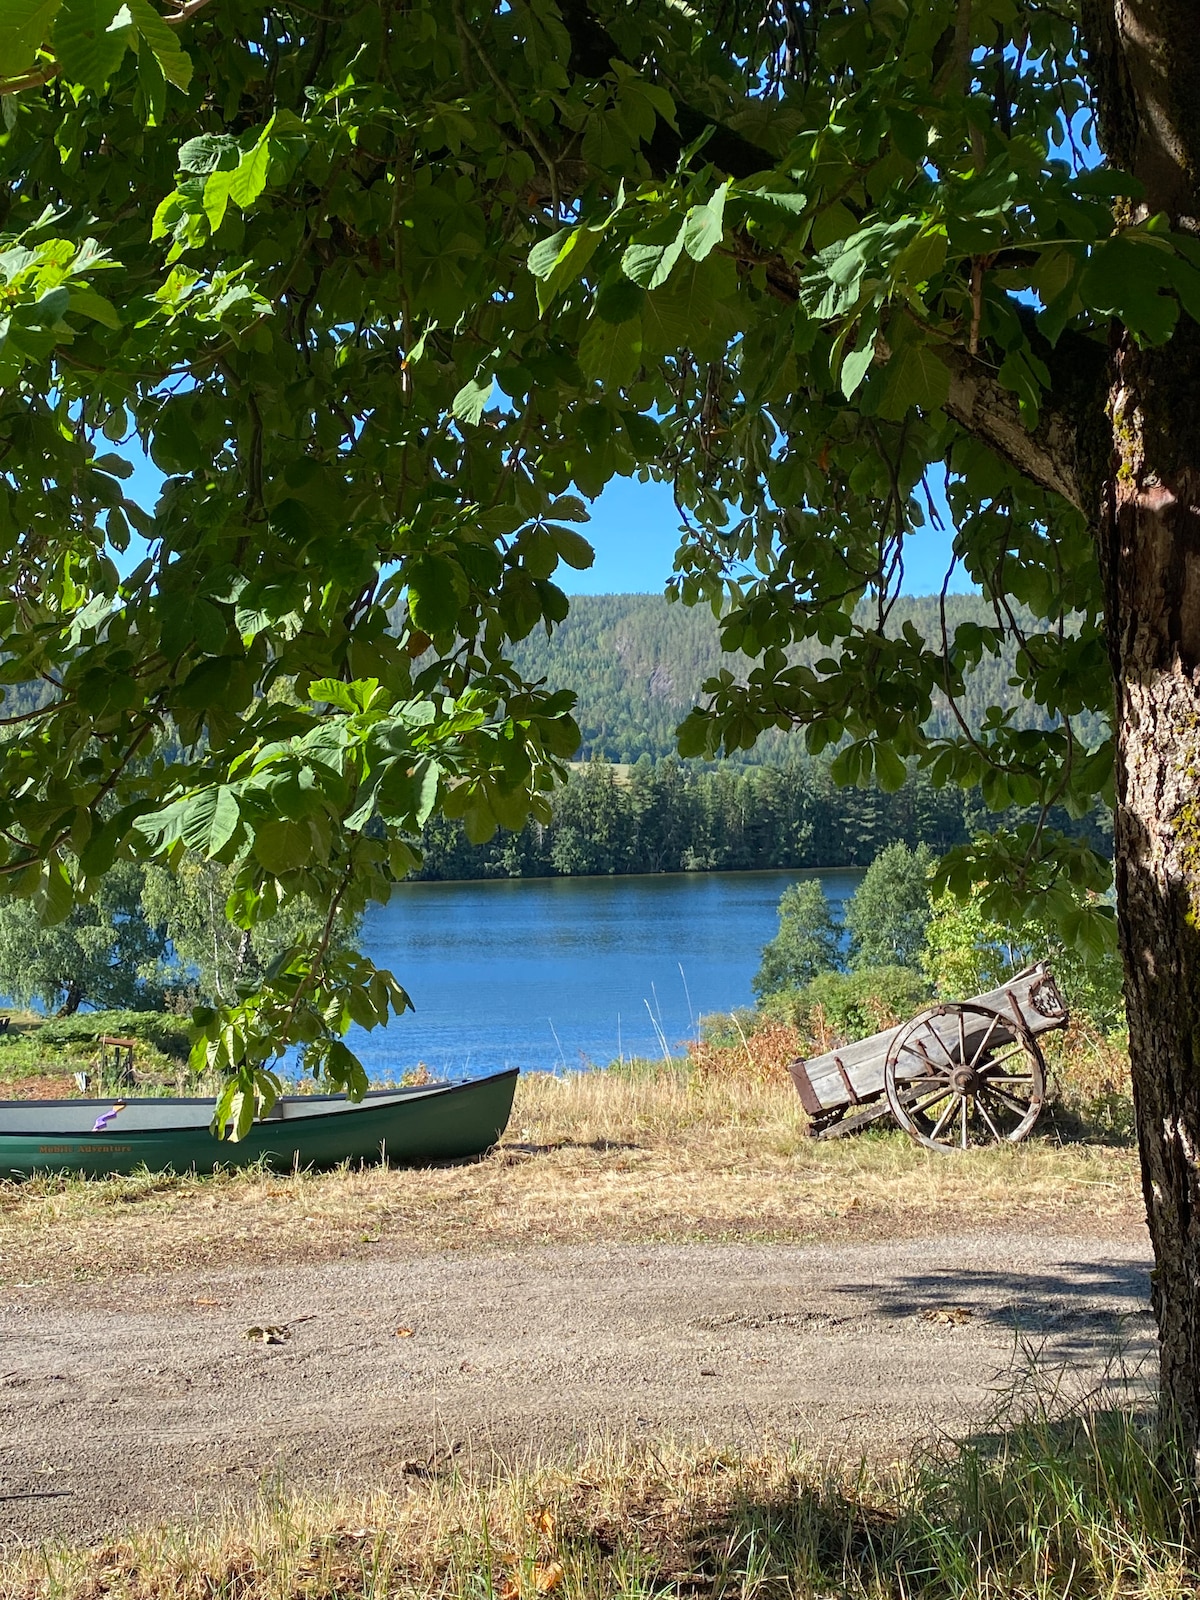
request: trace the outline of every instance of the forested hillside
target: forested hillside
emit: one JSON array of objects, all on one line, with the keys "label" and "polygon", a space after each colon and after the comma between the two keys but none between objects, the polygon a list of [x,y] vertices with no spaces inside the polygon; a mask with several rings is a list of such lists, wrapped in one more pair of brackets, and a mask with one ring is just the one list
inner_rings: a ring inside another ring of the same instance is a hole
[{"label": "forested hillside", "polygon": [[[975,830],[1019,819],[987,812],[977,792],[932,787],[925,775],[912,770],[901,790],[887,794],[876,788],[839,788],[831,782],[826,763],[796,753],[785,765],[738,766],[728,762],[715,767],[644,756],[630,768],[595,759],[576,768],[555,799],[554,819],[547,827],[532,821],[517,833],[501,831],[486,845],[471,846],[460,822],[440,817],[428,822],[421,839],[425,863],[418,877],[440,879],[741,870],[868,865],[886,844],[926,842],[937,855],[969,839]],[[1098,812],[1078,824],[1056,807],[1049,819],[1052,826],[1087,832],[1099,849],[1110,848],[1108,817]]]},{"label": "forested hillside", "polygon": [[[708,609],[671,604],[659,595],[614,594],[573,597],[569,616],[549,639],[539,630],[514,648],[517,669],[533,678],[545,677],[552,688],[572,688],[579,696],[576,714],[583,736],[580,759],[598,755],[617,762],[634,762],[642,755],[663,756],[675,750],[675,728],[700,695],[702,682],[724,665],[741,674],[751,663],[722,654],[716,620]],[[970,677],[968,694],[960,708],[969,726],[978,729],[988,706],[1012,706],[1019,727],[1041,722],[1040,710],[1009,686],[1015,664],[1011,649],[1005,655],[986,656]],[[938,596],[900,599],[891,616],[890,629],[911,621],[924,639],[941,642],[941,622]],[[959,595],[946,597],[946,622],[950,635],[963,622],[994,623],[995,617],[981,597]],[[786,760],[799,741],[788,734],[771,732],[742,760],[776,763]],[[934,716],[938,731],[951,732],[952,712],[945,706]],[[811,664],[830,652],[815,644],[795,658]],[[1101,737],[1099,725],[1077,728],[1086,743]]]},{"label": "forested hillside", "polygon": [[[675,728],[702,693],[703,681],[724,666],[741,673],[752,663],[722,653],[716,621],[709,610],[670,604],[659,595],[613,594],[572,598],[570,615],[549,639],[539,630],[515,648],[520,673],[576,692],[582,740],[577,768],[555,798],[551,824],[528,823],[517,834],[502,830],[485,846],[470,845],[461,822],[436,815],[422,831],[423,879],[443,879],[867,865],[891,841],[925,842],[939,855],[977,831],[1019,819],[987,812],[977,792],[932,788],[926,776],[913,770],[898,793],[834,786],[826,759],[810,759],[799,736],[773,731],[738,759],[713,765],[675,759]],[[1035,724],[1041,713],[1009,684],[1015,667],[1011,655],[983,658],[959,707],[969,726],[978,726],[988,706],[1009,705],[1019,726]],[[938,597],[902,599],[892,614],[891,627],[911,621],[925,639],[941,640],[942,621]],[[993,621],[982,599],[950,595],[944,603],[948,634],[963,623]],[[1101,850],[1110,847],[1110,820],[1099,809],[1081,824],[1056,809],[1050,825],[1088,833]],[[0,688],[0,704],[10,711],[38,706],[51,692],[45,683]],[[933,719],[949,733],[952,713],[944,706]],[[827,651],[815,645],[799,659],[815,664]],[[1078,729],[1085,739],[1101,736],[1098,727]]]}]

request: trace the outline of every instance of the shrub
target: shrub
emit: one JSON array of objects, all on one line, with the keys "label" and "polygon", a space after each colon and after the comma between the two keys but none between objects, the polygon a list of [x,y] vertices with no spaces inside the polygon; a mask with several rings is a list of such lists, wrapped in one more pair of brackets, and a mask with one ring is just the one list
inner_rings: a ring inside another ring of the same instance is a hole
[{"label": "shrub", "polygon": [[807,1039],[795,1026],[751,1014],[751,1027],[743,1029],[736,1026],[736,1018],[727,1019],[735,1026],[718,1032],[719,1044],[710,1035],[688,1044],[689,1066],[700,1075],[725,1081],[787,1083],[787,1064],[806,1053]]},{"label": "shrub", "polygon": [[42,1046],[73,1046],[98,1044],[101,1035],[133,1038],[177,1060],[186,1060],[190,1049],[190,1040],[185,1023],[179,1016],[158,1012],[111,1010],[79,1013],[69,1017],[46,1020],[36,1032],[37,1043]]},{"label": "shrub", "polygon": [[845,908],[845,925],[851,936],[850,967],[855,968],[917,967],[920,963],[931,909],[928,881],[937,858],[924,842],[912,850],[900,840],[884,848],[875,858]]},{"label": "shrub", "polygon": [[752,991],[760,998],[788,987],[803,984],[823,972],[840,966],[841,931],[834,920],[820,881],[814,878],[788,886],[778,906],[779,932],[763,949],[761,964],[751,983]]},{"label": "shrub", "polygon": [[783,991],[767,998],[762,1009],[766,1017],[796,1027],[809,1038],[815,1054],[889,1028],[919,1012],[929,1002],[930,988],[920,974],[900,966],[879,966],[846,973],[826,972],[802,987]]}]

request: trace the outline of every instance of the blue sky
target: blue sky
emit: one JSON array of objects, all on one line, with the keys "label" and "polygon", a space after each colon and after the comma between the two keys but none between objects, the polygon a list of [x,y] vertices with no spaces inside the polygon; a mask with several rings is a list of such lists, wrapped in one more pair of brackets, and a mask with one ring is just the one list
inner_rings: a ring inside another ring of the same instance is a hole
[{"label": "blue sky", "polygon": [[[582,530],[594,545],[596,556],[594,566],[583,573],[561,568],[558,579],[569,594],[661,592],[669,576],[679,537],[679,519],[669,486],[630,479],[614,480],[593,504],[591,525]],[[904,593],[912,595],[938,592],[950,562],[953,534],[943,502],[946,525],[941,531],[928,527],[916,533],[906,545]],[[138,503],[152,510],[163,477],[148,459],[135,457],[127,450],[135,468],[127,490]],[[121,566],[131,568],[144,556],[144,546],[135,539]],[[951,589],[960,593],[969,586],[957,573]]]},{"label": "blue sky", "polygon": [[[626,480],[614,480],[592,506],[592,522],[585,532],[596,549],[595,566],[583,573],[571,573],[564,586],[572,593],[639,592],[661,591],[670,572],[673,556],[679,540],[679,519],[670,489],[665,485]],[[927,526],[905,543],[905,580],[902,592],[912,595],[934,593],[941,589],[950,560],[954,532],[943,500],[942,509],[945,526],[941,531]],[[952,592],[963,592],[971,586],[957,571],[951,585]]]}]

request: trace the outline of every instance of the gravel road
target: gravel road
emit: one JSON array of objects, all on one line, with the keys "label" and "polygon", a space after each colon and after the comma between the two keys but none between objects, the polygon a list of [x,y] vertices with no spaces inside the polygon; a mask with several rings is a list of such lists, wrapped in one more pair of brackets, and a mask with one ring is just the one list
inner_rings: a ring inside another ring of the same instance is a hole
[{"label": "gravel road", "polygon": [[[1033,1230],[823,1246],[668,1245],[538,1249],[414,1258],[395,1255],[245,1272],[183,1272],[48,1292],[32,1285],[12,1291],[0,1310],[0,1540],[107,1537],[134,1523],[206,1512],[258,1491],[265,1480],[328,1487],[386,1482],[442,1461],[572,1453],[601,1433],[664,1435],[745,1447],[793,1439],[816,1452],[888,1457],[921,1437],[980,1424],[1003,1387],[1029,1384],[1031,1360],[1080,1387],[1099,1382],[1118,1347],[1128,1366],[1149,1368],[1148,1247],[1135,1239],[1040,1236]],[[283,1330],[274,1344],[246,1337],[250,1328]]]}]

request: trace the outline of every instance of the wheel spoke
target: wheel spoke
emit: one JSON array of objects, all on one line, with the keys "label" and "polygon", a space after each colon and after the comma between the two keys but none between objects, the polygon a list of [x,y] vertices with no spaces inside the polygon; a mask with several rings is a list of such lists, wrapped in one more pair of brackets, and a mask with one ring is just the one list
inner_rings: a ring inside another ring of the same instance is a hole
[{"label": "wheel spoke", "polygon": [[[991,1108],[993,1116],[1001,1124],[1006,1126],[1011,1121],[1019,1103],[1009,1105],[994,1091],[990,1085],[985,1084],[980,1087],[979,1094]],[[1021,1111],[1022,1116],[1027,1108],[1022,1106]]]},{"label": "wheel spoke", "polygon": [[931,1023],[929,1027],[929,1031],[936,1040],[951,1069],[956,1068],[959,1064],[954,1058],[949,1048],[941,1036],[937,1028]]},{"label": "wheel spoke", "polygon": [[1033,1085],[1036,1081],[1033,1073],[1019,1074],[988,1071],[981,1075],[984,1081],[990,1083],[1004,1083],[1028,1085]]},{"label": "wheel spoke", "polygon": [[966,1042],[965,1017],[964,1012],[960,1009],[957,1014],[959,1041],[959,1063],[965,1063],[967,1051]]},{"label": "wheel spoke", "polygon": [[1018,1042],[1011,1047],[1006,1049],[1004,1054],[994,1054],[982,1071],[990,1071],[1001,1066],[1007,1061],[1026,1055],[1024,1043]]},{"label": "wheel spoke", "polygon": [[901,1049],[918,1052],[929,1069],[946,1071],[933,1062],[926,1048],[927,1040],[932,1039],[945,1057],[950,1070],[955,1069],[958,1065],[942,1038],[935,1024],[934,1019],[930,1019],[920,1031],[914,1043],[906,1040]]},{"label": "wheel spoke", "polygon": [[916,1103],[906,1103],[906,1109],[910,1115],[925,1114],[935,1105],[944,1099],[948,1094],[952,1094],[953,1090],[949,1086],[944,1086]]},{"label": "wheel spoke", "polygon": [[992,1035],[1001,1021],[999,1014],[994,1014],[979,1046],[975,1051],[969,1064],[974,1069],[985,1055]]},{"label": "wheel spoke", "polygon": [[1019,1097],[1011,1095],[1000,1089],[994,1084],[990,1083],[986,1086],[992,1094],[1005,1104],[1017,1112],[1023,1117],[1031,1109],[1032,1101],[1022,1101]]},{"label": "wheel spoke", "polygon": [[932,1130],[929,1136],[931,1141],[936,1142],[947,1127],[954,1114],[956,1102],[954,1097]]},{"label": "wheel spoke", "polygon": [[964,1094],[961,1101],[961,1146],[964,1151],[968,1149],[968,1117],[967,1098]]},{"label": "wheel spoke", "polygon": [[906,1043],[901,1048],[897,1055],[910,1054],[916,1058],[920,1065],[916,1073],[911,1074],[901,1068],[898,1059],[896,1064],[897,1070],[897,1077],[908,1083],[919,1081],[919,1079],[933,1076],[945,1078],[945,1070],[931,1061],[926,1053],[921,1047]]},{"label": "wheel spoke", "polygon": [[990,1116],[984,1103],[981,1091],[975,1098],[976,1107],[997,1142],[1003,1142],[1003,1138]]}]

